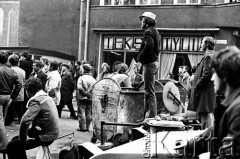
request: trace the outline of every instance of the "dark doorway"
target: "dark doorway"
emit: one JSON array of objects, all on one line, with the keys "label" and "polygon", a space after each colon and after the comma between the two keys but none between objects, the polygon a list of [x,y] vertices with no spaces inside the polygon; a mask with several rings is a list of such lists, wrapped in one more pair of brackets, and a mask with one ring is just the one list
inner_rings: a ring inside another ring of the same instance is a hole
[{"label": "dark doorway", "polygon": [[[174,66],[173,71],[174,79],[178,81],[178,70],[179,66],[182,66],[187,65],[191,71],[191,65],[188,57],[187,54],[178,53],[176,57],[175,65]],[[191,75],[190,71],[189,74]]]}]

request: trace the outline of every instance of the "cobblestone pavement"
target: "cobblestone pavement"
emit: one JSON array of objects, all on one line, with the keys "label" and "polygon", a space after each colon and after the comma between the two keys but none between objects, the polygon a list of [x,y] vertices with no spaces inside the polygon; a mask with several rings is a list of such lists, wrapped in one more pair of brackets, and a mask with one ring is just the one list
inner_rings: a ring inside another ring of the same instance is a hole
[{"label": "cobblestone pavement", "polygon": [[[72,143],[74,145],[83,143],[88,142],[90,142],[90,140],[92,136],[92,129],[91,127],[89,132],[81,132],[77,131],[78,125],[78,120],[69,118],[70,114],[68,110],[66,105],[63,112],[62,111],[62,116],[60,119],[60,136],[61,136],[74,132],[74,139]],[[69,138],[73,135],[69,135],[67,136],[62,138],[55,141],[54,142],[54,143],[49,146],[50,151],[52,159],[58,159],[58,155],[60,151],[61,150],[65,148],[70,148],[70,143],[71,139]],[[13,125],[5,127],[7,132],[8,138],[8,140],[11,140],[11,138],[19,134],[19,124],[13,124]],[[28,159],[35,159],[38,151],[38,148],[34,148],[36,149],[29,150],[27,151]],[[73,104],[76,111],[76,102],[73,102]],[[2,154],[0,154],[0,159],[2,156]]]}]

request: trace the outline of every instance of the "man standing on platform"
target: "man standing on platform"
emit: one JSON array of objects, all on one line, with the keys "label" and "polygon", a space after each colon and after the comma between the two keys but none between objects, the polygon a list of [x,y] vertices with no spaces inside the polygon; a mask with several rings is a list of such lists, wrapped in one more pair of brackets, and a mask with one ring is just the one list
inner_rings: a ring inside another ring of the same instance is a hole
[{"label": "man standing on platform", "polygon": [[144,31],[142,42],[137,59],[142,65],[143,67],[143,71],[145,90],[145,104],[144,102],[145,108],[145,118],[155,117],[157,114],[157,108],[155,90],[154,91],[155,85],[156,75],[159,68],[158,56],[160,51],[160,37],[159,33],[155,27],[156,23],[156,15],[150,12],[145,12],[139,17],[141,22],[141,27]]},{"label": "man standing on platform", "polygon": [[210,60],[214,53],[215,41],[215,39],[211,37],[207,36],[203,38],[201,46],[202,50],[206,52],[200,62],[197,66],[194,78],[192,82],[191,96],[189,101],[188,110],[194,111],[198,113],[198,116],[202,125],[204,129],[213,125],[213,116],[212,114],[214,109],[216,105],[216,95],[214,91],[214,85],[211,79],[213,73],[211,68],[210,67]]}]

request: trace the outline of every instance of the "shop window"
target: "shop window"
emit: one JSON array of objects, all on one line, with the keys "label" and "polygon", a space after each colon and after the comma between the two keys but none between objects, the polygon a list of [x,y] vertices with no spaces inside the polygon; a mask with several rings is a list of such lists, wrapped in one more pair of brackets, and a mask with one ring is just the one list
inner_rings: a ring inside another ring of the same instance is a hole
[{"label": "shop window", "polygon": [[174,4],[200,4],[201,2],[201,0],[174,0]]},{"label": "shop window", "polygon": [[106,5],[111,5],[115,6],[120,5],[134,5],[136,0],[100,0],[100,4],[101,6]]},{"label": "shop window", "polygon": [[0,8],[0,35],[4,34],[3,33],[3,26],[4,16],[4,12],[2,8]]}]

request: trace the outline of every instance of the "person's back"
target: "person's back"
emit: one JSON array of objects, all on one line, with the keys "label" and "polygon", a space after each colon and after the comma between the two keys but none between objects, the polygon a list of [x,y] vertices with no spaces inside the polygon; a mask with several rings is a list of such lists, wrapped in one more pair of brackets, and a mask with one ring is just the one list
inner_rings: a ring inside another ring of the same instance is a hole
[{"label": "person's back", "polygon": [[59,134],[59,126],[58,128],[59,122],[58,113],[56,107],[56,106],[52,98],[47,95],[44,91],[39,91],[36,96],[32,97],[28,102],[28,109],[22,118],[21,123],[22,124],[30,122],[32,119],[32,127],[34,127],[38,126],[42,129],[39,131],[38,136],[41,141],[51,141],[57,139]]},{"label": "person's back", "polygon": [[10,101],[10,100],[14,100],[18,95],[22,87],[22,85],[19,80],[19,78],[16,72],[12,69],[6,64],[8,60],[8,55],[6,52],[2,51],[0,53],[0,106],[3,106],[3,114],[5,118],[7,108]]},{"label": "person's back", "polygon": [[116,74],[112,76],[112,79],[116,81],[119,85],[121,87],[132,87],[131,82],[131,80],[129,76],[125,74]]},{"label": "person's back", "polygon": [[55,104],[52,98],[48,96],[48,94],[42,90],[42,84],[40,79],[36,78],[31,78],[26,81],[25,86],[26,93],[29,99],[27,106],[27,110],[23,116],[20,123],[19,136],[15,136],[8,144],[6,150],[7,148],[8,159],[17,159],[15,158],[27,159],[26,150],[32,149],[41,146],[48,146],[54,142],[58,138],[59,134],[59,121],[57,109]]},{"label": "person's back", "polygon": [[32,72],[32,68],[33,62],[30,57],[28,53],[24,51],[22,54],[22,61],[21,59],[19,67],[23,69],[25,71],[26,75],[26,78],[27,80]]}]

